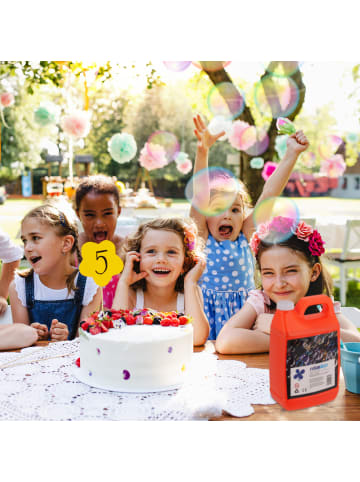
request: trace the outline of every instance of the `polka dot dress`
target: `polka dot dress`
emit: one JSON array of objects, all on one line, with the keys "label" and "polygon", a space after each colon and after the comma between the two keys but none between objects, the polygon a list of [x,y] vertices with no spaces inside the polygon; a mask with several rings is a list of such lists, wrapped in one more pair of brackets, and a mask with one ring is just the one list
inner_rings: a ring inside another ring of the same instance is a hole
[{"label": "polka dot dress", "polygon": [[204,310],[210,325],[210,330],[209,339],[215,340],[222,327],[229,318],[239,311],[245,302],[249,291],[255,288],[254,279],[254,268],[252,255],[246,238],[242,232],[235,241],[226,240],[221,242],[217,241],[209,234],[205,250],[207,257],[207,266],[199,282],[204,298]]},{"label": "polka dot dress", "polygon": [[120,274],[115,274],[107,285],[103,287],[103,303],[105,308],[111,309],[117,285],[119,280]]}]

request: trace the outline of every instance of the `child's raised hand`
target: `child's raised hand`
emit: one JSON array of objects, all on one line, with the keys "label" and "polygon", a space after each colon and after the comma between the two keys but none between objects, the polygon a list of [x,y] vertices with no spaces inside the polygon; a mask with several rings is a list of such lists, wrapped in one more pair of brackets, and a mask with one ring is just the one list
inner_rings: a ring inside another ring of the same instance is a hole
[{"label": "child's raised hand", "polygon": [[31,324],[31,327],[35,328],[38,334],[38,340],[47,340],[49,335],[47,325],[35,322]]},{"label": "child's raised hand", "polygon": [[58,321],[57,319],[53,319],[52,322],[50,330],[50,336],[52,341],[63,341],[68,339],[69,333],[67,325]]},{"label": "child's raised hand", "polygon": [[141,256],[139,252],[133,251],[129,251],[126,255],[125,263],[123,271],[122,271],[120,279],[122,283],[126,283],[129,286],[138,281],[146,277],[147,273],[144,271],[137,274],[134,269],[134,264],[140,262]]},{"label": "child's raised hand", "polygon": [[201,148],[207,150],[221,137],[225,134],[225,131],[221,131],[219,134],[213,135],[210,133],[206,125],[200,115],[196,115],[193,120],[195,127],[194,133],[198,140],[198,148]]},{"label": "child's raised hand", "polygon": [[206,262],[205,258],[198,256],[195,259],[196,263],[193,268],[191,268],[185,276],[184,279],[184,283],[190,283],[197,284],[197,283],[201,276],[206,266]]},{"label": "child's raised hand", "polygon": [[287,142],[287,149],[292,151],[294,154],[298,156],[299,154],[307,149],[309,145],[309,142],[303,131],[300,130],[288,137]]}]

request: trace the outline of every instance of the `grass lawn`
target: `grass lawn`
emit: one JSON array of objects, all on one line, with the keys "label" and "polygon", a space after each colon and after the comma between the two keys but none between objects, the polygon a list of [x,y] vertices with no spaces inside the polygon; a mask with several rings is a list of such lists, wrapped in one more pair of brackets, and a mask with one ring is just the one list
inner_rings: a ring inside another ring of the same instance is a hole
[{"label": "grass lawn", "polygon": [[[343,199],[327,197],[321,197],[317,198],[292,198],[298,206],[300,212],[300,216],[308,217],[333,216],[342,216],[346,217],[359,216],[360,210],[360,199]],[[41,204],[42,200],[24,199],[9,199],[2,205],[0,205],[0,225],[3,231],[9,234],[16,244],[22,244],[18,236],[21,220],[26,213],[32,208]],[[360,308],[360,283],[354,282],[350,282],[348,286],[347,301],[347,306],[355,306]],[[189,207],[189,203],[185,200],[173,200],[177,210],[182,207],[187,211]],[[339,271],[334,267],[328,267],[330,273],[332,277],[336,277]],[[339,299],[339,289],[335,288],[334,293],[335,299]],[[156,209],[147,211],[153,213],[156,217]],[[360,270],[358,270],[357,277],[360,278]],[[171,215],[171,208],[169,208],[169,215]]]}]

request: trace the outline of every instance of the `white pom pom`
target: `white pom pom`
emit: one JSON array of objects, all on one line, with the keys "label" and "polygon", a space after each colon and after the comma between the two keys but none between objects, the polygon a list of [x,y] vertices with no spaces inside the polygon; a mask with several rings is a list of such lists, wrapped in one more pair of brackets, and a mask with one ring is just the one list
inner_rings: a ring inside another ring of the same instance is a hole
[{"label": "white pom pom", "polygon": [[232,129],[232,121],[227,119],[223,116],[215,116],[210,122],[208,126],[208,128],[209,132],[213,135],[215,135],[221,132],[221,131],[225,131],[225,135],[224,135],[218,139],[221,141],[227,140],[230,135],[231,135]]}]

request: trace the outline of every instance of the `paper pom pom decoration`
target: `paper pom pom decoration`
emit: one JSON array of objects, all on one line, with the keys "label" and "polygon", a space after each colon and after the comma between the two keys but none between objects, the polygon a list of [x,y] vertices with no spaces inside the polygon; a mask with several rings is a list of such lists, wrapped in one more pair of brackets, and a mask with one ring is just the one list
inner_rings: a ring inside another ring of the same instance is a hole
[{"label": "paper pom pom decoration", "polygon": [[275,149],[280,159],[284,157],[287,147],[287,143],[288,135],[280,135],[275,138]]},{"label": "paper pom pom decoration", "polygon": [[86,137],[90,130],[90,121],[88,112],[82,111],[78,111],[64,117],[62,121],[62,127],[65,133],[74,138],[81,138]]},{"label": "paper pom pom decoration", "polygon": [[350,143],[354,143],[358,142],[358,135],[355,133],[349,133],[348,135],[347,133],[346,140]]},{"label": "paper pom pom decoration", "polygon": [[0,101],[1,107],[7,107],[11,106],[14,102],[14,96],[13,94],[9,92],[5,92],[0,95]]},{"label": "paper pom pom decoration", "polygon": [[238,120],[237,120],[232,123],[232,128],[231,133],[229,136],[229,141],[232,147],[233,147],[239,150],[243,150],[247,148],[248,147],[242,138],[242,135],[246,129],[250,128],[250,125],[246,122]]},{"label": "paper pom pom decoration", "polygon": [[[143,148],[140,153],[139,161],[140,165],[149,171],[156,169],[161,168],[168,164],[168,161],[166,156],[166,152],[163,146],[156,144],[150,146],[146,142]],[[151,156],[149,153],[150,150]]]},{"label": "paper pom pom decoration", "polygon": [[56,122],[56,116],[54,111],[48,106],[42,105],[37,108],[34,112],[34,118],[35,122],[41,126],[45,126]]},{"label": "paper pom pom decoration", "polygon": [[209,132],[213,135],[215,135],[225,130],[225,134],[217,140],[223,141],[225,140],[231,135],[232,131],[232,121],[228,119],[227,119],[223,116],[215,116],[210,122],[208,126],[208,128]]},{"label": "paper pom pom decoration", "polygon": [[320,167],[320,172],[332,178],[336,178],[342,176],[346,168],[346,164],[342,155],[336,154],[330,158],[322,161]]},{"label": "paper pom pom decoration", "polygon": [[251,159],[250,163],[250,167],[254,169],[259,169],[263,168],[264,164],[264,159],[261,157],[255,157]]},{"label": "paper pom pom decoration", "polygon": [[276,163],[269,161],[265,163],[265,164],[261,175],[265,181],[270,177],[277,167],[277,163]]},{"label": "paper pom pom decoration", "polygon": [[117,133],[109,140],[108,145],[108,150],[113,160],[119,163],[124,163],[128,162],[134,158],[136,154],[137,150],[137,145],[135,140],[133,136],[129,134],[125,133]]},{"label": "paper pom pom decoration", "polygon": [[284,134],[291,135],[295,133],[296,129],[293,123],[288,119],[283,117],[279,117],[277,120],[276,125],[279,134]]},{"label": "paper pom pom decoration", "polygon": [[175,159],[176,167],[177,165],[177,170],[183,174],[185,174],[189,173],[192,169],[192,163],[188,156],[189,155],[184,152],[179,152],[179,153]]}]

